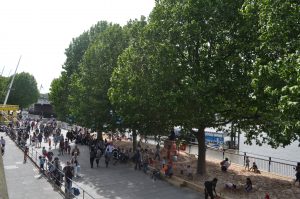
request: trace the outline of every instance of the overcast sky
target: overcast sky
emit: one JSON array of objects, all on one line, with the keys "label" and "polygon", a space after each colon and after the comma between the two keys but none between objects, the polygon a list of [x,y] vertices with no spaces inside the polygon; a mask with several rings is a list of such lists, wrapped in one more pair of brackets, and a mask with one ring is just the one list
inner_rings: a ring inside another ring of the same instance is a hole
[{"label": "overcast sky", "polygon": [[0,0],[0,76],[3,68],[4,68],[3,76],[7,76],[13,74],[19,58],[21,54],[22,56],[19,67],[18,72],[27,72],[34,75],[38,83],[38,89],[42,85],[41,93],[45,93],[49,91],[50,84],[53,79],[59,77],[64,62],[66,58],[64,52],[73,38],[78,36],[100,20],[105,20],[123,25],[131,19],[140,18],[141,15],[148,16],[154,6],[154,0],[57,0]]}]

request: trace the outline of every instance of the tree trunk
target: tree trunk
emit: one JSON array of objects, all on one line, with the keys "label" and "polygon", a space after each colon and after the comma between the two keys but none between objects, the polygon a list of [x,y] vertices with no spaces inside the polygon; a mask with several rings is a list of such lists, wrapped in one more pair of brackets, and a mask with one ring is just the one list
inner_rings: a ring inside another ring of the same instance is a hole
[{"label": "tree trunk", "polygon": [[204,175],[206,172],[206,151],[205,138],[205,134],[204,129],[206,128],[199,128],[198,133],[197,131],[198,147],[198,156],[197,169],[197,173],[201,175]]},{"label": "tree trunk", "polygon": [[136,130],[133,130],[133,134],[132,132],[133,138],[133,151],[135,152],[137,148],[137,135]]},{"label": "tree trunk", "polygon": [[103,140],[102,131],[97,131],[97,140]]}]

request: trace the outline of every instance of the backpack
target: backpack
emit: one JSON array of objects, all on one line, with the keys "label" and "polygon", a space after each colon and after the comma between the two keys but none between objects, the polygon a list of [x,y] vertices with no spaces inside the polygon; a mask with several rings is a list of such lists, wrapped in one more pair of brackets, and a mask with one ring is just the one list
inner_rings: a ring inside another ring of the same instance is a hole
[{"label": "backpack", "polygon": [[71,178],[73,177],[73,172],[72,174],[71,168],[72,167],[68,166],[67,165],[65,173],[66,177]]},{"label": "backpack", "polygon": [[101,158],[101,150],[99,148],[97,151],[96,158]]},{"label": "backpack", "polygon": [[78,188],[72,187],[72,190],[71,190],[74,195],[76,196],[80,195],[80,192]]}]

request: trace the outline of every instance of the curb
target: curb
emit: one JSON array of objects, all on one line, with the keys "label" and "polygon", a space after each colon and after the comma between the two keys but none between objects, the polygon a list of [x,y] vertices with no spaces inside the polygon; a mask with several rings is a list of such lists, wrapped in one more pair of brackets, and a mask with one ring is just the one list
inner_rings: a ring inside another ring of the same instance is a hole
[{"label": "curb", "polygon": [[[189,181],[173,175],[171,178],[163,177],[162,179],[170,184],[179,188],[186,187],[200,193],[203,193],[204,195],[204,191],[205,187],[202,185],[198,185],[194,183]],[[233,199],[228,197],[224,196],[220,196],[223,194],[219,193],[218,194],[218,198],[221,199]],[[155,167],[149,166],[149,170],[156,169]]]}]

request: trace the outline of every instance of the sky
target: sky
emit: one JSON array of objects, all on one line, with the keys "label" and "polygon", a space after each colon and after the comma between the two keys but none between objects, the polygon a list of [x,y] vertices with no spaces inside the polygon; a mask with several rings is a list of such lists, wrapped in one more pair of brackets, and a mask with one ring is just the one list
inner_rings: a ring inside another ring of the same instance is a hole
[{"label": "sky", "polygon": [[3,76],[8,76],[13,74],[17,65],[18,61],[22,55],[17,73],[27,72],[33,75],[37,81],[38,87],[41,93],[45,93],[49,92],[51,81],[55,78],[59,77],[64,62],[66,58],[64,53],[71,41],[93,25],[99,21],[103,20],[124,25],[131,19],[140,18],[141,15],[148,16],[153,8],[156,0],[59,0],[0,0],[0,76],[4,68]]}]

